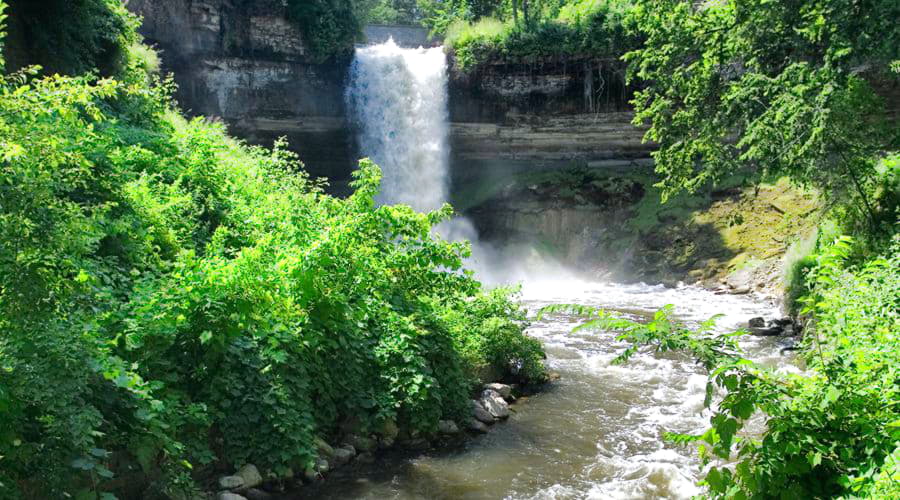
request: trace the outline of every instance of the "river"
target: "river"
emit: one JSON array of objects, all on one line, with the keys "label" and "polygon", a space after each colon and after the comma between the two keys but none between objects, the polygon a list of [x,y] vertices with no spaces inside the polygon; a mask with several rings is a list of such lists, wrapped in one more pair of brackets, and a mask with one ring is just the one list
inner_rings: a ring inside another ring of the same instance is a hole
[{"label": "river", "polygon": [[[623,347],[610,332],[571,332],[579,318],[558,314],[532,323],[527,332],[542,341],[547,349],[547,368],[560,374],[560,379],[547,385],[544,390],[513,405],[514,413],[507,422],[494,425],[487,434],[471,438],[455,448],[409,454],[397,453],[379,457],[375,464],[361,464],[337,470],[318,486],[303,491],[303,498],[339,499],[352,498],[379,499],[629,499],[688,498],[700,492],[694,485],[701,470],[693,448],[671,445],[662,439],[663,432],[692,432],[704,429],[710,415],[702,410],[706,375],[686,355],[671,353],[660,355],[641,353],[624,366],[609,363]],[[670,288],[640,284],[590,283],[572,279],[525,282],[522,301],[532,313],[550,303],[573,303],[601,307],[640,319],[667,304],[674,304],[677,318],[692,324],[722,313],[719,328],[732,331],[754,316],[772,317],[779,312],[773,305],[755,301],[747,296],[719,295],[694,287]],[[753,359],[793,371],[789,357],[783,356],[777,338],[746,337],[741,343]]]}]

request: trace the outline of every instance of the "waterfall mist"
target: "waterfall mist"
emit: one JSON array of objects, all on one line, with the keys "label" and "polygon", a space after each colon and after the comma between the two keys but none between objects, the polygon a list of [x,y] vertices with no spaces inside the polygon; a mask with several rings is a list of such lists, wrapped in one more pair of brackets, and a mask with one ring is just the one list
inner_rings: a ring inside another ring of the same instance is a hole
[{"label": "waterfall mist", "polygon": [[[382,44],[356,49],[346,96],[347,105],[359,127],[358,140],[362,155],[371,157],[383,170],[382,188],[378,201],[383,204],[406,204],[420,211],[436,210],[449,200],[450,173],[449,168],[449,125],[447,60],[442,47],[409,49],[398,47],[392,39]],[[466,217],[457,216],[435,228],[441,236],[452,241],[467,240],[472,243],[472,256],[466,265],[474,270],[480,280],[493,284],[519,281],[536,276],[554,275],[558,277],[565,272],[561,266],[550,264],[531,248],[501,249],[479,241],[478,232]]]}]

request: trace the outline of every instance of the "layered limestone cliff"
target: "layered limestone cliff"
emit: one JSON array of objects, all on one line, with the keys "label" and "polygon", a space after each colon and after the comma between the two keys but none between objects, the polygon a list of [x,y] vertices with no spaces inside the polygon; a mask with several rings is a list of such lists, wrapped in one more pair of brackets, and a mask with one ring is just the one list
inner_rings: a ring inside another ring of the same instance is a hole
[{"label": "layered limestone cliff", "polygon": [[228,0],[129,0],[128,7],[144,17],[142,32],[148,42],[160,48],[164,70],[174,73],[179,89],[176,97],[184,110],[191,114],[218,118],[227,123],[232,133],[251,142],[270,145],[277,137],[286,136],[313,175],[332,178],[338,183],[345,181],[355,161],[353,135],[347,122],[343,94],[349,60],[333,60],[320,65],[311,61],[299,30],[285,18],[283,1],[279,0],[258,0],[251,2]]}]

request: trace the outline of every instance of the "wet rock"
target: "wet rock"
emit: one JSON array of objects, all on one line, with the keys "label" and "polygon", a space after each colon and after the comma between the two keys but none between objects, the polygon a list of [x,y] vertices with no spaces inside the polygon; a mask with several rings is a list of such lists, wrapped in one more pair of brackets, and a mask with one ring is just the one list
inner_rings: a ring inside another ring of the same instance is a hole
[{"label": "wet rock", "polygon": [[783,331],[783,329],[779,327],[764,327],[762,328],[749,328],[750,333],[755,336],[776,336],[780,335]]},{"label": "wet rock", "polygon": [[252,488],[258,486],[263,483],[263,478],[255,465],[251,464],[246,464],[240,468],[236,474],[238,476],[243,480],[243,488]]},{"label": "wet rock", "polygon": [[511,386],[504,384],[496,383],[485,384],[484,389],[487,390],[491,390],[497,393],[505,399],[510,398],[512,394],[512,390]]},{"label": "wet rock", "polygon": [[459,433],[459,429],[456,423],[450,420],[441,420],[438,424],[438,430],[441,434],[450,435],[454,435]]},{"label": "wet rock", "polygon": [[314,442],[314,444],[319,455],[326,458],[331,458],[334,454],[334,448],[322,439],[317,437]]},{"label": "wet rock", "polygon": [[791,326],[792,326],[794,322],[792,318],[790,317],[783,317],[778,319],[772,320],[772,323],[778,326],[784,327]]},{"label": "wet rock", "polygon": [[475,400],[471,400],[472,406],[473,417],[477,420],[483,423],[488,424],[493,424],[495,419],[489,411],[479,402]]},{"label": "wet rock", "polygon": [[751,328],[761,328],[765,327],[765,322],[764,318],[760,317],[753,317],[755,318],[751,318],[748,322],[748,327]]},{"label": "wet rock", "polygon": [[245,483],[242,477],[235,475],[230,476],[226,476],[220,477],[218,481],[218,485],[220,489],[228,490],[232,490],[244,487]]},{"label": "wet rock", "polygon": [[483,392],[480,402],[487,411],[494,417],[501,419],[509,418],[509,405],[497,392],[488,390]]},{"label": "wet rock", "polygon": [[377,449],[377,441],[369,437],[362,436],[356,435],[352,435],[348,437],[347,442],[354,447],[357,452],[362,453],[367,452],[371,452]]},{"label": "wet rock", "polygon": [[467,423],[467,427],[470,431],[478,433],[487,433],[488,429],[487,425],[478,420],[474,418],[470,418]]},{"label": "wet rock", "polygon": [[743,286],[745,287],[741,287],[730,289],[729,293],[733,295],[742,295],[749,294],[751,290],[749,286]]},{"label": "wet rock", "polygon": [[555,381],[561,379],[561,375],[557,372],[550,372],[548,375],[548,380],[551,381]]},{"label": "wet rock", "polygon": [[346,445],[335,449],[332,458],[336,466],[344,465],[350,462],[356,455],[356,451],[354,447],[350,445]]},{"label": "wet rock", "polygon": [[357,461],[361,463],[368,464],[374,463],[375,459],[374,455],[372,453],[366,452],[367,453],[362,453],[357,457]]},{"label": "wet rock", "polygon": [[330,470],[330,466],[327,460],[322,458],[318,458],[315,463],[314,467],[317,472],[322,475],[327,474]]},{"label": "wet rock", "polygon": [[248,500],[247,498],[241,495],[230,492],[221,492],[216,496],[217,500]]}]

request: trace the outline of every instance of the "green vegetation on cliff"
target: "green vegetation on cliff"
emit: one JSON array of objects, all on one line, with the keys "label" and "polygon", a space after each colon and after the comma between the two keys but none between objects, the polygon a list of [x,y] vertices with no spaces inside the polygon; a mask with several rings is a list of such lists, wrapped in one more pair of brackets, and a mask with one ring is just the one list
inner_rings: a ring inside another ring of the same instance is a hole
[{"label": "green vegetation on cliff", "polygon": [[[664,195],[701,191],[751,167],[765,177],[787,176],[794,182],[818,189],[827,212],[815,236],[794,246],[788,272],[792,306],[806,321],[802,344],[807,373],[782,374],[745,359],[732,335],[715,335],[707,325],[694,333],[671,321],[665,309],[647,326],[584,308],[573,308],[594,317],[589,326],[620,331],[621,339],[634,345],[621,356],[622,362],[643,345],[659,351],[687,350],[710,371],[706,405],[712,412],[709,429],[701,434],[668,436],[677,443],[695,443],[706,468],[703,483],[714,498],[896,498],[900,493],[900,430],[900,235],[900,165],[896,152],[900,135],[889,90],[899,82],[900,50],[899,4],[892,1],[801,0],[796,2],[730,1],[699,4],[685,0],[637,0],[628,17],[644,40],[642,47],[626,56],[633,76],[643,87],[635,98],[636,122],[651,125],[647,137],[660,145],[654,156]],[[760,413],[766,421],[760,436],[742,432],[750,418]],[[874,89],[887,86],[886,97]]]},{"label": "green vegetation on cliff", "polygon": [[[337,437],[343,423],[353,422],[353,432],[372,433],[390,423],[407,435],[430,436],[441,420],[467,417],[470,392],[483,372],[535,382],[543,378],[541,345],[523,334],[523,316],[508,290],[485,291],[461,266],[468,244],[446,242],[432,235],[432,226],[450,215],[450,208],[423,215],[403,206],[375,206],[381,171],[369,161],[361,161],[349,199],[331,198],[304,174],[302,164],[279,143],[273,150],[250,147],[228,137],[220,124],[184,119],[170,106],[171,87],[148,78],[142,61],[126,60],[109,79],[91,75],[35,77],[34,71],[6,74],[0,84],[0,349],[0,498],[109,498],[109,492],[129,498],[190,493],[213,470],[253,463],[272,477],[285,478],[312,465],[317,453],[316,439]],[[113,4],[103,15],[125,15]]]}]

